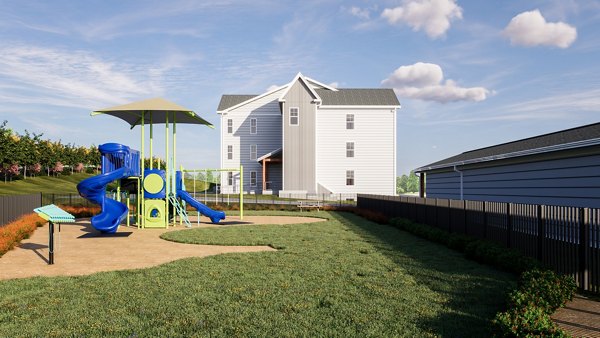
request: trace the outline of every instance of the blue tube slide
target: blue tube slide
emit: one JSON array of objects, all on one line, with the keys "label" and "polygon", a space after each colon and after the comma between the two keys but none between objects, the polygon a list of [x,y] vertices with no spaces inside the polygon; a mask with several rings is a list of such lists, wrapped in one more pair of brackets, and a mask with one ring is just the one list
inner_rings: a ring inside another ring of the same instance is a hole
[{"label": "blue tube slide", "polygon": [[112,199],[106,197],[106,187],[110,182],[127,177],[131,168],[130,155],[130,149],[128,146],[116,143],[107,143],[99,146],[99,150],[102,155],[102,174],[88,178],[80,182],[77,186],[80,195],[92,202],[101,206],[101,213],[91,218],[91,223],[94,228],[104,233],[115,233],[119,225],[127,215],[128,211],[128,207],[124,204]]},{"label": "blue tube slide", "polygon": [[80,182],[77,186],[80,195],[94,203],[101,206],[101,213],[91,218],[91,223],[94,228],[104,233],[115,233],[122,220],[127,216],[128,210],[126,205],[115,200],[106,197],[106,186],[111,182],[115,180],[120,179],[126,176],[127,168],[123,167],[113,171],[88,178]]}]

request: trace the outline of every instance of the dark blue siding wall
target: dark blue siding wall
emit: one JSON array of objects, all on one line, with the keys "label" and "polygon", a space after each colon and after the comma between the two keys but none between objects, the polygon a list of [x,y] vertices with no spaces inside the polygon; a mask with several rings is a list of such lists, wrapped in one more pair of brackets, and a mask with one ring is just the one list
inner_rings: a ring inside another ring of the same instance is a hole
[{"label": "dark blue siding wall", "polygon": [[[600,155],[508,165],[477,169],[463,169],[463,187],[464,199],[520,203],[570,206],[600,208]],[[426,189],[427,197],[432,198],[460,199],[460,174],[456,172],[427,174]]]}]

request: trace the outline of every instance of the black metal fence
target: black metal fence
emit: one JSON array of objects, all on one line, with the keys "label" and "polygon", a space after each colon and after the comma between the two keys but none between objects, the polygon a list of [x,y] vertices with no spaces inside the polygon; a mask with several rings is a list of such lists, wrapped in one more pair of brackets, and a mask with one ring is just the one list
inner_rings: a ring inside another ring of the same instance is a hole
[{"label": "black metal fence", "polygon": [[33,212],[33,209],[42,206],[42,201],[41,194],[22,195],[0,196],[0,228],[23,215],[28,214]]},{"label": "black metal fence", "polygon": [[573,276],[582,290],[600,293],[600,209],[493,202],[456,200],[372,195],[358,195],[357,207],[380,212],[389,217],[400,217],[446,230],[496,242],[506,247],[517,249],[525,255],[536,258],[559,273]]}]

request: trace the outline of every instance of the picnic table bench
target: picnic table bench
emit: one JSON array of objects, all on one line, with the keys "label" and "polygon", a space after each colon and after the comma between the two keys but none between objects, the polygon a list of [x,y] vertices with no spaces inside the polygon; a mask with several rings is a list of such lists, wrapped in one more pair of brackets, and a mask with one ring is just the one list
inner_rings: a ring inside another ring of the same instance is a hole
[{"label": "picnic table bench", "polygon": [[301,211],[304,209],[316,208],[318,212],[322,206],[323,206],[321,201],[312,201],[308,200],[306,201],[299,201],[298,207],[300,210]]}]

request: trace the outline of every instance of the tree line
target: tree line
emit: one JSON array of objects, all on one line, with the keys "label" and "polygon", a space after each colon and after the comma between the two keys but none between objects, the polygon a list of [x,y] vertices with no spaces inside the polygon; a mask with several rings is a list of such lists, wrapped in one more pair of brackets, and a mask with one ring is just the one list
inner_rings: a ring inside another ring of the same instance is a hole
[{"label": "tree line", "polygon": [[419,177],[411,171],[408,176],[405,174],[400,177],[396,177],[396,188],[397,194],[414,193],[419,191]]},{"label": "tree line", "polygon": [[97,168],[100,164],[101,157],[97,147],[93,145],[88,147],[75,145],[70,143],[64,144],[60,141],[53,141],[42,138],[43,134],[31,133],[27,130],[22,134],[16,132],[8,127],[8,121],[4,120],[0,125],[0,175],[4,175],[4,180],[20,177],[26,178],[42,174],[51,175],[58,175],[64,172],[80,172],[88,168]]}]

